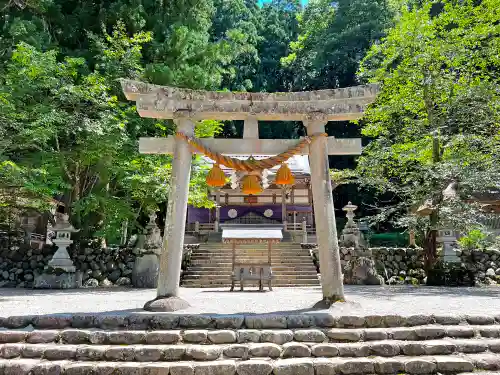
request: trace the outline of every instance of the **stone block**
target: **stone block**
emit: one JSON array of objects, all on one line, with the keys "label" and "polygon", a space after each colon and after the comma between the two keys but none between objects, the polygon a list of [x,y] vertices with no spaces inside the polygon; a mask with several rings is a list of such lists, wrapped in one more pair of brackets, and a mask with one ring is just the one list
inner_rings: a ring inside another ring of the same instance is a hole
[{"label": "stone block", "polygon": [[163,352],[163,357],[162,359],[166,361],[181,361],[186,352],[186,348],[188,348],[184,345],[166,345],[161,347],[161,348]]},{"label": "stone block", "polygon": [[263,343],[259,344],[252,344],[250,347],[250,356],[255,357],[264,357],[277,358],[281,356],[282,351],[282,347],[276,344],[270,343]]},{"label": "stone block", "polygon": [[447,326],[449,327],[445,327],[445,335],[449,337],[458,338],[469,338],[474,337],[475,333],[473,328],[468,326]]},{"label": "stone block", "polygon": [[0,346],[0,358],[9,359],[15,358],[21,356],[22,351],[25,346],[22,344],[5,344]]},{"label": "stone block", "polygon": [[389,330],[389,333],[393,340],[399,340],[408,341],[415,340],[419,337],[416,334],[416,333],[414,328],[410,328],[403,327],[399,328],[393,328]]},{"label": "stone block", "polygon": [[481,340],[474,340],[471,339],[467,340],[457,340],[454,342],[456,346],[456,350],[459,352],[464,353],[479,353],[484,352],[488,350],[488,345],[485,341]]},{"label": "stone block", "polygon": [[323,344],[318,344],[313,346],[312,349],[312,355],[316,357],[337,357],[339,354],[339,350],[337,344],[321,343]]},{"label": "stone block", "polygon": [[291,359],[284,359],[278,360],[274,363],[274,367],[273,374],[276,375],[314,375],[314,368],[312,360],[303,358],[304,359],[300,359],[295,358]]},{"label": "stone block", "polygon": [[42,358],[45,348],[45,346],[41,345],[26,345],[22,348],[21,355],[24,358]]},{"label": "stone block", "polygon": [[321,331],[317,329],[303,329],[301,330],[296,330],[294,333],[294,337],[295,341],[304,342],[312,342],[319,343],[324,342],[327,338],[325,334]]},{"label": "stone block", "polygon": [[311,349],[306,344],[294,342],[291,342],[283,344],[283,349],[282,356],[283,358],[304,357],[310,357],[311,355]]},{"label": "stone block", "polygon": [[186,355],[190,358],[194,360],[203,361],[212,361],[216,360],[220,357],[222,353],[222,349],[220,346],[210,345],[191,345],[186,348]]},{"label": "stone block", "polygon": [[85,330],[69,329],[67,329],[60,332],[60,339],[61,339],[63,343],[70,344],[83,344],[90,343],[90,332]]},{"label": "stone block", "polygon": [[384,317],[386,327],[400,327],[405,325],[406,323],[406,318],[403,317],[398,315],[388,315]]},{"label": "stone block", "polygon": [[89,334],[89,340],[91,344],[100,345],[107,343],[108,339],[108,337],[107,332],[101,331],[90,331]]},{"label": "stone block", "polygon": [[428,340],[430,341],[425,341],[424,346],[424,350],[426,355],[440,355],[451,354],[456,351],[456,347],[453,342],[445,340]]},{"label": "stone block", "polygon": [[128,316],[128,321],[127,328],[131,330],[148,330],[151,326],[151,321],[154,316],[153,315],[145,314],[134,314]]},{"label": "stone block", "polygon": [[491,351],[495,353],[500,353],[500,340],[492,340],[488,341],[488,346],[490,350]]},{"label": "stone block", "polygon": [[405,361],[405,372],[409,374],[431,374],[435,372],[437,367],[433,361],[421,358],[412,358]]},{"label": "stone block", "polygon": [[337,361],[336,361],[324,358],[317,358],[313,359],[313,364],[315,371],[315,375],[330,375],[338,373],[337,367],[341,364]]},{"label": "stone block", "polygon": [[215,331],[209,331],[208,333],[208,337],[209,341],[215,344],[224,344],[235,343],[236,341],[236,334],[234,331],[230,330],[219,330]]},{"label": "stone block", "polygon": [[238,375],[270,375],[273,370],[273,365],[269,361],[263,360],[257,360],[253,359],[248,361],[238,362],[236,366],[236,371]]},{"label": "stone block", "polygon": [[171,363],[169,367],[170,373],[170,375],[194,375],[194,363],[190,362],[178,362],[174,363]]},{"label": "stone block", "polygon": [[287,328],[308,328],[314,326],[314,317],[308,314],[303,314],[301,315],[290,315],[286,317],[287,324]]},{"label": "stone block", "polygon": [[374,361],[374,369],[377,374],[398,374],[404,372],[404,363],[400,359],[394,358],[376,358]]},{"label": "stone block", "polygon": [[415,342],[403,342],[405,343],[401,343],[401,350],[405,355],[410,356],[420,356],[425,354],[425,348],[423,343]]},{"label": "stone block", "polygon": [[487,338],[495,338],[500,337],[500,327],[496,326],[483,326],[478,328],[478,331],[481,336]]},{"label": "stone block", "polygon": [[445,331],[443,327],[439,326],[425,326],[423,327],[417,327],[414,329],[415,333],[419,339],[429,340],[430,339],[436,339],[441,338],[445,336]]},{"label": "stone block", "polygon": [[194,367],[194,375],[234,375],[236,372],[236,365],[234,361],[230,360],[221,360],[216,362],[208,363],[196,363]]},{"label": "stone block", "polygon": [[111,347],[106,349],[105,356],[106,359],[112,361],[122,361],[131,362],[135,360],[135,351],[133,347]]},{"label": "stone block", "polygon": [[76,360],[81,361],[99,361],[103,360],[106,356],[106,351],[108,348],[107,346],[95,345],[79,345],[76,350]]},{"label": "stone block", "polygon": [[283,328],[283,329],[287,328],[287,317],[282,315],[254,315],[250,316],[245,316],[245,324],[247,328],[254,329],[270,329]]},{"label": "stone block", "polygon": [[366,327],[373,328],[380,328],[385,327],[385,323],[384,316],[379,316],[373,315],[371,316],[366,316],[365,319],[365,323]]},{"label": "stone block", "polygon": [[131,345],[144,343],[146,334],[145,332],[137,331],[112,331],[107,333],[107,340],[109,344],[116,345]]},{"label": "stone block", "polygon": [[370,345],[365,343],[357,343],[355,344],[339,344],[338,347],[339,352],[339,356],[344,357],[366,357],[369,355],[370,351]]},{"label": "stone block", "polygon": [[199,315],[181,315],[179,319],[179,325],[181,328],[192,329],[200,329],[215,328],[215,322],[213,318],[209,316]]},{"label": "stone block", "polygon": [[214,316],[215,324],[215,328],[220,329],[239,329],[243,327],[245,318],[243,317],[245,316],[216,316],[215,318]]},{"label": "stone block", "polygon": [[333,328],[335,329],[329,329],[326,333],[329,338],[333,341],[342,342],[355,342],[360,340],[364,331],[357,329],[339,329]]},{"label": "stone block", "polygon": [[340,328],[359,328],[364,326],[365,324],[365,318],[361,316],[340,316],[338,320],[336,326]]},{"label": "stone block", "polygon": [[484,370],[493,371],[500,370],[500,356],[494,354],[486,353],[474,354],[467,356],[467,359],[471,360],[476,368],[476,370]]},{"label": "stone block", "polygon": [[101,375],[112,375],[116,374],[125,375],[142,375],[142,370],[140,366],[136,363],[99,363],[95,366],[98,374]]},{"label": "stone block", "polygon": [[99,375],[103,374],[107,375],[112,372],[108,372],[100,371],[99,370],[95,363],[73,362],[69,362],[64,367],[64,375],[83,375],[94,374]]},{"label": "stone block", "polygon": [[35,277],[34,281],[33,288],[38,289],[70,289],[81,288],[81,276],[79,276],[77,272],[64,272],[60,274],[44,273]]},{"label": "stone block", "polygon": [[1,331],[0,329],[0,344],[5,343],[15,343],[22,342],[24,341],[27,334],[26,332],[20,331]]},{"label": "stone block", "polygon": [[223,352],[224,356],[231,358],[236,358],[247,359],[249,355],[249,349],[248,345],[238,344],[234,344],[228,346],[224,348]]},{"label": "stone block", "polygon": [[293,332],[290,330],[265,330],[261,332],[260,341],[263,342],[269,342],[281,345],[288,342],[292,341],[294,336]]},{"label": "stone block", "polygon": [[31,371],[31,375],[61,375],[64,371],[64,364],[60,362],[39,362],[32,367]]},{"label": "stone block", "polygon": [[434,323],[433,318],[432,316],[428,315],[414,315],[406,317],[406,325],[411,326],[415,326],[428,325]]},{"label": "stone block", "polygon": [[132,286],[139,288],[157,288],[159,266],[159,262],[158,255],[154,254],[146,254],[142,256],[135,259],[134,264],[132,271]]},{"label": "stone block", "polygon": [[494,324],[495,320],[496,319],[492,316],[480,315],[470,315],[472,316],[467,316],[466,319],[469,324],[476,325],[487,325]]},{"label": "stone block", "polygon": [[103,316],[96,316],[95,321],[96,325],[100,328],[106,330],[114,330],[127,327],[128,321],[127,317],[123,315],[105,315]]},{"label": "stone block", "polygon": [[167,344],[174,344],[178,343],[181,339],[181,330],[167,330],[165,331],[151,331],[146,333],[145,342],[150,345]]},{"label": "stone block", "polygon": [[446,325],[456,325],[460,324],[461,320],[462,319],[458,316],[438,315],[434,315],[434,320],[437,324]]},{"label": "stone block", "polygon": [[374,373],[374,365],[373,361],[367,358],[357,358],[351,359],[346,360],[341,364],[339,365],[339,369],[341,373],[346,375],[357,374],[370,374]]},{"label": "stone block", "polygon": [[385,340],[389,338],[388,332],[386,329],[382,328],[376,329],[378,328],[371,328],[373,329],[368,329],[364,330],[364,334],[362,335],[366,341]]},{"label": "stone block", "polygon": [[96,325],[95,321],[95,317],[92,315],[80,315],[76,314],[78,315],[73,315],[72,318],[71,327],[76,328],[82,329],[89,328],[94,328]]},{"label": "stone block", "polygon": [[436,363],[438,372],[449,373],[455,373],[470,372],[474,370],[474,367],[471,361],[466,358],[454,356],[434,356],[433,358]]},{"label": "stone block", "polygon": [[141,346],[134,347],[135,351],[135,360],[139,362],[153,362],[160,361],[163,357],[163,352],[161,348],[162,347]]},{"label": "stone block", "polygon": [[141,366],[141,375],[169,375],[170,365],[169,363],[162,362],[160,363],[153,363],[145,364]]},{"label": "stone block", "polygon": [[240,343],[254,342],[255,343],[260,342],[261,331],[260,330],[250,329],[244,329],[242,330],[238,330],[237,333],[237,342]]},{"label": "stone block", "polygon": [[77,346],[71,345],[58,345],[56,346],[51,346],[46,348],[43,353],[44,359],[51,360],[73,360],[76,356],[76,352]]},{"label": "stone block", "polygon": [[398,343],[396,342],[387,341],[383,342],[379,342],[369,344],[370,349],[370,353],[373,355],[385,357],[391,357],[396,356],[400,354],[400,347]]},{"label": "stone block", "polygon": [[180,316],[176,315],[165,314],[163,315],[157,315],[152,317],[151,320],[151,325],[154,330],[168,330],[175,329],[180,327]]},{"label": "stone block", "polygon": [[185,342],[194,343],[202,343],[207,341],[208,331],[206,330],[185,330],[183,334],[183,339]]},{"label": "stone block", "polygon": [[71,326],[72,321],[72,317],[68,315],[41,315],[33,318],[32,322],[36,328],[45,329],[61,329],[66,328]]},{"label": "stone block", "polygon": [[337,318],[334,316],[330,314],[326,313],[318,313],[313,315],[314,325],[318,327],[326,328],[335,327],[337,323]]}]

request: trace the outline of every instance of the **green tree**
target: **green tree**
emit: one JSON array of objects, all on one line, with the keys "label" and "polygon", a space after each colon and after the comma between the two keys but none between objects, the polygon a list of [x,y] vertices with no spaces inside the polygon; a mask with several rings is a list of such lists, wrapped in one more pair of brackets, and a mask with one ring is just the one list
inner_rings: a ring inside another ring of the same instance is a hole
[{"label": "green tree", "polygon": [[[422,231],[427,255],[427,266],[431,267],[436,258],[436,243],[437,229],[442,226],[452,226],[463,231],[480,221],[481,215],[477,207],[466,203],[474,192],[480,192],[500,186],[500,162],[499,158],[500,130],[498,79],[499,58],[498,54],[500,26],[497,2],[485,0],[481,2],[426,1],[421,7],[404,10],[396,25],[382,42],[373,46],[362,64],[361,78],[381,83],[383,89],[376,102],[366,113],[363,135],[374,138],[360,159],[357,170],[361,182],[386,198],[390,195],[393,204],[380,207],[378,219],[391,220],[403,227],[416,227]],[[416,215],[415,210],[425,215]]]}]

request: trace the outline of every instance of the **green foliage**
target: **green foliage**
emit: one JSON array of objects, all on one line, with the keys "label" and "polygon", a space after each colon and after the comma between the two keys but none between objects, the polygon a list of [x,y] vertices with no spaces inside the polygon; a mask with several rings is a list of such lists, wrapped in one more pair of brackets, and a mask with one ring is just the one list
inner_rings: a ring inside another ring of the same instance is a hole
[{"label": "green foliage", "polygon": [[[474,193],[483,192],[500,186],[500,162],[499,158],[500,130],[498,78],[499,61],[497,52],[500,27],[496,1],[464,2],[443,1],[437,10],[435,2],[425,1],[422,6],[403,11],[395,26],[381,43],[373,45],[363,62],[360,72],[361,78],[381,83],[382,89],[376,103],[367,111],[363,125],[363,135],[375,138],[368,146],[359,161],[357,172],[361,182],[378,192],[381,198],[394,203],[380,208],[380,217],[385,220],[392,219],[397,225],[415,227],[424,231],[431,252],[435,252],[436,227],[445,225],[464,230],[481,221],[482,215],[478,207],[468,204]],[[430,217],[420,218],[414,215],[415,209],[427,201],[433,209]],[[450,196],[442,192],[448,187],[458,191]]]},{"label": "green foliage", "polygon": [[480,249],[485,247],[487,241],[488,235],[479,229],[473,229],[467,233],[467,235],[461,237],[458,241],[461,247],[468,249]]}]

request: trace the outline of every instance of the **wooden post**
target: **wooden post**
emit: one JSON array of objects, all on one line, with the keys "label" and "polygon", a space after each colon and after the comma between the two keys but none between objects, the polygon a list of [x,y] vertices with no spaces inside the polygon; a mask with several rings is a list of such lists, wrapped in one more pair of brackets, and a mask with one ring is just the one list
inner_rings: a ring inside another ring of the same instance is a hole
[{"label": "wooden post", "polygon": [[303,238],[302,242],[305,243],[309,242],[308,241],[307,234],[307,224],[306,220],[303,220],[302,223]]}]

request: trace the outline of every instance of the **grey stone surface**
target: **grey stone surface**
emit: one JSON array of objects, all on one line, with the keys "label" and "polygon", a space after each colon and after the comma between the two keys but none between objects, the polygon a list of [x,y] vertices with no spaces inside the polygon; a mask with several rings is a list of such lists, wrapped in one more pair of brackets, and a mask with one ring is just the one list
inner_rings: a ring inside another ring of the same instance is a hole
[{"label": "grey stone surface", "polygon": [[316,357],[335,357],[339,355],[339,350],[336,344],[322,343],[324,344],[318,344],[313,346],[312,349],[312,355]]},{"label": "grey stone surface", "polygon": [[404,371],[404,363],[401,362],[401,360],[394,358],[376,358],[374,362],[374,369],[377,374],[396,374],[400,373]]},{"label": "grey stone surface", "polygon": [[311,355],[311,350],[308,345],[301,343],[293,342],[289,342],[291,343],[286,343],[282,345],[283,349],[282,356],[283,358],[302,357],[310,357]]},{"label": "grey stone surface", "polygon": [[293,332],[290,330],[263,330],[262,332],[261,330],[260,341],[263,342],[269,342],[281,345],[288,342],[292,341],[294,336]]},{"label": "grey stone surface", "polygon": [[245,329],[241,330],[238,330],[237,335],[237,343],[255,342],[259,342],[260,340],[261,332],[260,330],[250,329]]},{"label": "grey stone surface", "polygon": [[431,339],[435,339],[443,337],[445,335],[445,331],[443,327],[439,326],[426,326],[422,327],[417,327],[413,330],[419,339],[424,339],[426,340]]},{"label": "grey stone surface", "polygon": [[433,358],[436,363],[437,367],[437,371],[447,373],[455,373],[468,372],[473,371],[474,367],[471,361],[465,358],[454,356],[434,356]]},{"label": "grey stone surface", "polygon": [[268,343],[262,343],[260,344],[252,344],[250,347],[250,355],[253,357],[265,357],[276,358],[280,357],[280,356],[282,352],[282,347],[276,344]]},{"label": "grey stone surface", "polygon": [[273,370],[273,364],[268,361],[264,360],[257,360],[253,359],[246,361],[237,363],[236,367],[236,371],[238,375],[269,375]]},{"label": "grey stone surface", "polygon": [[207,363],[196,363],[194,369],[194,375],[234,375],[236,372],[236,365],[234,361],[230,360],[222,360],[217,362]]},{"label": "grey stone surface", "polygon": [[188,330],[184,332],[182,336],[184,341],[190,343],[202,343],[206,341],[208,335],[208,331],[203,329],[199,329],[201,330]]},{"label": "grey stone surface", "polygon": [[399,328],[393,328],[389,330],[391,337],[396,340],[415,340],[418,338],[414,329],[415,328],[408,328],[403,327]]},{"label": "grey stone surface", "polygon": [[223,352],[224,356],[232,358],[237,358],[246,359],[249,355],[249,349],[248,345],[240,344],[233,344],[235,345],[230,345],[224,348]]},{"label": "grey stone surface", "polygon": [[314,359],[313,360],[313,364],[315,372],[315,375],[331,375],[337,373],[336,368],[337,370],[338,364],[338,363],[330,359],[324,358],[316,358]]},{"label": "grey stone surface", "polygon": [[374,372],[374,366],[373,362],[369,359],[365,358],[357,358],[355,359],[349,359],[344,361],[339,367],[340,371],[345,375],[356,374],[369,374]]},{"label": "grey stone surface", "polygon": [[287,359],[277,360],[274,364],[274,368],[273,375],[314,375],[314,368],[312,360],[304,359],[297,359]]},{"label": "grey stone surface", "polygon": [[[394,326],[397,319],[394,314],[395,310],[398,314],[407,316],[421,314],[441,314],[445,311],[451,311],[457,315],[497,315],[500,308],[500,288],[491,287],[477,288],[454,288],[397,286],[364,286],[346,285],[345,290],[347,302],[335,304],[328,310],[311,310],[314,315],[327,312],[334,315],[393,315],[392,319],[384,318],[386,326]],[[127,313],[132,309],[142,310],[145,301],[155,298],[156,290],[112,288],[114,290],[102,290],[97,294],[93,291],[84,289],[74,290],[59,290],[57,294],[45,289],[34,292],[29,290],[9,289],[3,288],[1,297],[9,299],[9,303],[2,305],[2,315],[6,316],[63,313],[85,313],[92,312],[107,313],[111,310],[123,314]],[[321,289],[317,287],[273,288],[274,291],[260,294],[258,299],[254,293],[217,293],[218,289],[181,288],[181,296],[192,305],[182,313],[228,314],[245,312],[252,313],[275,313],[309,308],[321,298]],[[165,313],[151,319],[153,328],[170,329],[178,328],[179,317],[165,318]],[[258,327],[261,328],[286,328],[286,318],[280,318],[274,323],[280,327]],[[330,324],[336,318],[322,315],[323,323]],[[257,315],[250,320],[261,319]],[[22,317],[24,323],[30,319]]]},{"label": "grey stone surface", "polygon": [[163,359],[167,361],[179,361],[182,359],[186,352],[186,346],[182,345],[173,345],[169,346],[167,345],[162,348],[163,352]]},{"label": "grey stone surface", "polygon": [[383,341],[381,342],[375,342],[370,344],[370,351],[372,355],[380,356],[385,357],[389,357],[396,356],[400,354],[400,346],[397,342],[387,341]]},{"label": "grey stone surface", "polygon": [[327,339],[325,334],[321,331],[317,329],[299,329],[294,332],[294,339],[295,341],[304,342],[313,342],[320,343],[326,340]]},{"label": "grey stone surface", "polygon": [[34,344],[45,343],[56,342],[59,336],[59,331],[55,330],[42,330],[40,331],[34,331],[27,334],[26,341],[27,343]]},{"label": "grey stone surface", "polygon": [[432,340],[424,342],[424,350],[426,355],[435,355],[450,354],[456,351],[456,345],[452,342],[447,340]]},{"label": "grey stone surface", "polygon": [[194,373],[194,364],[190,362],[179,362],[175,363],[171,363],[169,367],[170,375],[193,375]]},{"label": "grey stone surface", "polygon": [[474,337],[475,333],[473,328],[472,327],[464,326],[448,326],[445,328],[445,332],[446,336],[450,337],[463,338],[467,338]]},{"label": "grey stone surface", "polygon": [[137,331],[112,331],[107,333],[107,341],[109,344],[116,345],[120,344],[129,345],[144,343],[146,334],[145,332]]},{"label": "grey stone surface", "polygon": [[208,333],[208,337],[209,341],[215,344],[222,344],[235,343],[236,341],[236,334],[234,331],[230,330],[219,330],[215,331],[209,331]]},{"label": "grey stone surface", "polygon": [[477,329],[479,333],[482,337],[489,338],[493,338],[500,337],[500,327],[498,326],[482,326]]},{"label": "grey stone surface", "polygon": [[407,360],[405,364],[405,371],[409,374],[429,374],[434,373],[437,367],[433,361],[427,359],[419,358],[413,358]]},{"label": "grey stone surface", "polygon": [[384,328],[371,328],[373,329],[368,329],[364,330],[364,335],[363,333],[364,340],[368,341],[377,340],[386,340],[388,337],[388,330]]},{"label": "grey stone surface", "polygon": [[73,289],[81,287],[81,279],[78,277],[76,272],[65,272],[59,275],[50,273],[46,273],[36,276],[34,282],[34,289]]},{"label": "grey stone surface", "polygon": [[213,345],[190,345],[186,347],[186,355],[190,358],[201,361],[212,361],[217,359],[221,356],[222,352],[222,347]]},{"label": "grey stone surface", "polygon": [[153,362],[161,360],[163,356],[163,352],[160,347],[145,346],[135,347],[135,360],[141,362]]},{"label": "grey stone surface", "polygon": [[49,347],[45,349],[43,355],[45,359],[50,360],[70,360],[75,358],[76,354],[77,347],[73,345],[55,345]]},{"label": "grey stone surface", "polygon": [[346,344],[340,345],[338,346],[339,352],[339,356],[344,357],[366,357],[369,355],[370,351],[370,346],[369,344],[361,343],[357,343],[355,344]]},{"label": "grey stone surface", "polygon": [[256,315],[257,316],[246,316],[245,321],[246,327],[252,329],[281,328],[287,328],[287,317],[282,315],[264,315],[260,316]]},{"label": "grey stone surface", "polygon": [[76,350],[76,357],[75,355],[76,360],[85,361],[97,361],[101,360],[105,358],[106,354],[107,347],[98,345],[80,345]]},{"label": "grey stone surface", "polygon": [[159,260],[158,255],[154,254],[147,254],[142,256],[135,259],[134,266],[132,272],[132,286],[140,288],[156,288],[158,280]]},{"label": "grey stone surface", "polygon": [[146,343],[151,345],[158,344],[175,344],[181,340],[181,330],[169,330],[167,331],[153,331],[147,332],[145,339]]},{"label": "grey stone surface", "polygon": [[335,329],[335,328],[327,331],[327,335],[330,339],[334,341],[345,342],[350,342],[348,341],[354,342],[358,341],[362,338],[363,331],[358,329]]},{"label": "grey stone surface", "polygon": [[0,331],[0,344],[3,343],[15,343],[24,341],[27,334],[26,332],[18,331]]},{"label": "grey stone surface", "polygon": [[74,344],[81,344],[90,343],[90,332],[85,330],[69,329],[61,331],[60,336],[61,339],[63,343]]},{"label": "grey stone surface", "polygon": [[105,355],[106,359],[113,361],[134,361],[135,357],[135,351],[133,347],[127,347],[123,346],[125,347],[111,347],[106,349]]}]

